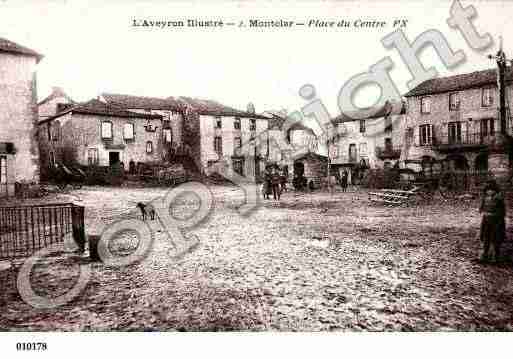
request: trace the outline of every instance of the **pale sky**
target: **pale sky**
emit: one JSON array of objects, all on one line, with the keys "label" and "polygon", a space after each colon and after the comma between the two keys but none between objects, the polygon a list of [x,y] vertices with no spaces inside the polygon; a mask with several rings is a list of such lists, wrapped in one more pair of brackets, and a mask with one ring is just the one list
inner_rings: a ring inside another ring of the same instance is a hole
[{"label": "pale sky", "polygon": [[[257,112],[273,109],[298,110],[307,103],[297,93],[303,84],[312,84],[332,115],[338,115],[337,96],[345,80],[367,69],[387,55],[395,62],[392,78],[401,92],[405,92],[410,75],[396,50],[386,50],[379,40],[394,30],[391,25],[394,18],[407,18],[409,24],[403,31],[411,41],[423,31],[436,28],[445,35],[453,50],[464,50],[468,61],[451,71],[447,71],[430,47],[421,55],[426,67],[435,66],[441,74],[463,73],[495,66],[485,55],[496,50],[496,46],[482,54],[469,48],[460,33],[446,25],[451,1],[319,1],[244,1],[178,2],[159,0],[135,1],[89,1],[81,0],[39,1],[2,0],[0,4],[0,36],[32,48],[46,56],[38,66],[38,92],[40,99],[48,94],[52,85],[62,86],[75,100],[87,100],[103,92],[112,92],[151,96],[190,96],[211,99],[244,110],[248,102],[254,102]],[[131,26],[133,19],[164,20],[180,20],[185,18],[217,19],[236,22],[252,19],[282,19],[306,22],[311,19],[334,20],[378,19],[391,23],[386,29],[335,29],[295,28],[263,29],[231,27],[207,30],[200,28],[161,29],[135,28]],[[488,32],[496,39],[503,33],[506,54],[513,57],[513,33],[513,1],[463,1],[462,6],[474,5],[479,15],[473,22],[480,33]],[[357,105],[364,106],[373,104],[377,90],[370,87],[364,95],[358,97]]]}]

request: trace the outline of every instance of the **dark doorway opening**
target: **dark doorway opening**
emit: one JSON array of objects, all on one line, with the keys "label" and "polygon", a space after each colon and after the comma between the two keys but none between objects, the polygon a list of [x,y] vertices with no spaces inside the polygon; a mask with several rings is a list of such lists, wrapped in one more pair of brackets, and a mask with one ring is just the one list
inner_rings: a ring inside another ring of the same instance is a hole
[{"label": "dark doorway opening", "polygon": [[120,161],[120,153],[118,152],[109,152],[109,166],[112,166],[119,163]]},{"label": "dark doorway opening", "polygon": [[295,162],[294,165],[294,175],[298,177],[302,177],[304,174],[304,164],[301,162]]},{"label": "dark doorway opening", "polygon": [[488,153],[481,153],[476,157],[475,162],[475,170],[480,171],[488,171]]}]

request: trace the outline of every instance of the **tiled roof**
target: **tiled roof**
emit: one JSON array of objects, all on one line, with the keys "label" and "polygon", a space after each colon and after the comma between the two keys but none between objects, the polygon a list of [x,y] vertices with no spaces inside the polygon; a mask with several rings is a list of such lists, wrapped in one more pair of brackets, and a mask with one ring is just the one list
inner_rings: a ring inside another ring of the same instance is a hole
[{"label": "tiled roof", "polygon": [[300,121],[296,121],[290,124],[293,120],[288,118],[280,113],[276,113],[269,111],[263,112],[268,118],[268,128],[271,130],[276,128],[277,129],[282,130],[284,125],[288,125],[287,132],[297,130],[301,130],[309,132],[315,136],[315,131],[311,128],[305,125]]},{"label": "tiled roof", "polygon": [[26,55],[36,57],[38,63],[43,57],[44,56],[40,54],[33,50],[26,47],[20,45],[9,40],[2,38],[0,38],[0,51],[18,54]]},{"label": "tiled roof", "polygon": [[[435,78],[425,81],[407,93],[405,97],[417,96],[441,93],[454,91],[458,91],[467,89],[480,87],[488,85],[497,85],[497,73],[496,69],[486,69],[488,70],[479,71],[466,74],[461,74],[452,76]],[[506,81],[510,83],[513,79],[513,71],[509,67],[506,72]]]},{"label": "tiled roof", "polygon": [[137,96],[120,94],[115,94],[103,93],[102,96],[109,104],[116,105],[128,109],[144,109],[180,111],[184,110],[183,105],[179,102],[171,98],[166,99],[154,97]]},{"label": "tiled roof", "polygon": [[283,126],[286,121],[286,116],[283,116],[282,114],[269,111],[266,111],[262,114],[268,117],[268,127],[270,130],[275,128],[279,130],[281,130]]},{"label": "tiled roof", "polygon": [[315,159],[324,162],[328,162],[328,157],[315,152],[310,152],[310,151],[305,154],[299,157],[295,158],[294,157],[294,161],[299,161],[305,159]]},{"label": "tiled roof", "polygon": [[222,116],[229,116],[249,118],[262,119],[268,120],[269,118],[265,116],[253,113],[250,113],[245,111],[241,111],[231,107],[223,105],[215,101],[182,96],[180,97],[170,97],[167,99],[172,99],[181,103],[185,106],[193,109],[193,110],[201,115]]},{"label": "tiled roof", "polygon": [[162,119],[162,115],[140,113],[132,112],[116,106],[110,105],[98,100],[94,99],[85,103],[79,104],[72,107],[66,110],[44,120],[39,123],[45,123],[51,121],[64,115],[69,113],[86,114],[91,115],[106,116],[128,118],[151,119]]},{"label": "tiled roof", "polygon": [[128,109],[145,109],[162,110],[183,111],[188,108],[202,115],[223,116],[246,117],[260,119],[269,119],[261,115],[238,110],[228,106],[223,105],[215,101],[188,97],[183,96],[179,97],[172,97],[162,98],[115,94],[102,93],[102,97],[110,104],[116,105]]},{"label": "tiled roof", "polygon": [[351,112],[343,113],[332,120],[332,123],[337,124],[337,123],[350,122],[361,119],[372,119],[377,118],[384,117],[388,115],[395,115],[404,114],[406,111],[406,106],[404,102],[400,101],[386,101],[382,107],[375,107],[375,113],[371,116],[363,118],[357,115],[360,112]]}]

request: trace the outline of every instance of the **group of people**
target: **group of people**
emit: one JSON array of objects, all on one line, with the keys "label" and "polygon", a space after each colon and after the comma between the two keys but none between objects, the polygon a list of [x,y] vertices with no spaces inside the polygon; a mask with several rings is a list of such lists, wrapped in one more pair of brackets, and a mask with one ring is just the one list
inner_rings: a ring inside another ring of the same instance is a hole
[{"label": "group of people", "polygon": [[280,170],[275,167],[273,168],[266,168],[264,175],[264,183],[262,192],[263,192],[264,199],[270,199],[270,195],[273,195],[274,200],[280,200],[281,194],[282,192],[286,191],[287,179],[288,175],[285,170]]}]

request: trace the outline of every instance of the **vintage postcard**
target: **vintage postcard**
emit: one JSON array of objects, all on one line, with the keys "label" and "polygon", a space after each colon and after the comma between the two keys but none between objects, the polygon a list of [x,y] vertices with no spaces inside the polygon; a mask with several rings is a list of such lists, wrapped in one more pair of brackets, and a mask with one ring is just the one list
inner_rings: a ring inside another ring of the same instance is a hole
[{"label": "vintage postcard", "polygon": [[[442,339],[449,332],[466,332],[469,355],[486,355],[501,345],[489,343],[479,346],[479,337],[467,332],[512,332],[513,328],[513,233],[511,223],[513,196],[513,131],[511,111],[513,75],[513,2],[466,0],[345,0],[262,1],[66,0],[14,1],[0,1],[0,353],[13,358],[28,352],[55,357],[118,352],[122,333],[124,356],[149,354],[152,340],[144,332],[159,332],[157,337],[183,344],[193,332],[229,332],[226,337],[200,336],[186,350],[207,354],[227,338],[239,343],[239,354],[278,347],[284,332],[300,332],[296,345],[330,337],[338,352],[350,338],[381,356],[383,332],[436,332]],[[275,355],[322,355],[293,349]],[[379,332],[366,340],[353,332]],[[397,356],[403,344],[393,341]],[[418,344],[408,343],[417,354]],[[245,336],[257,332],[263,337]]]}]

